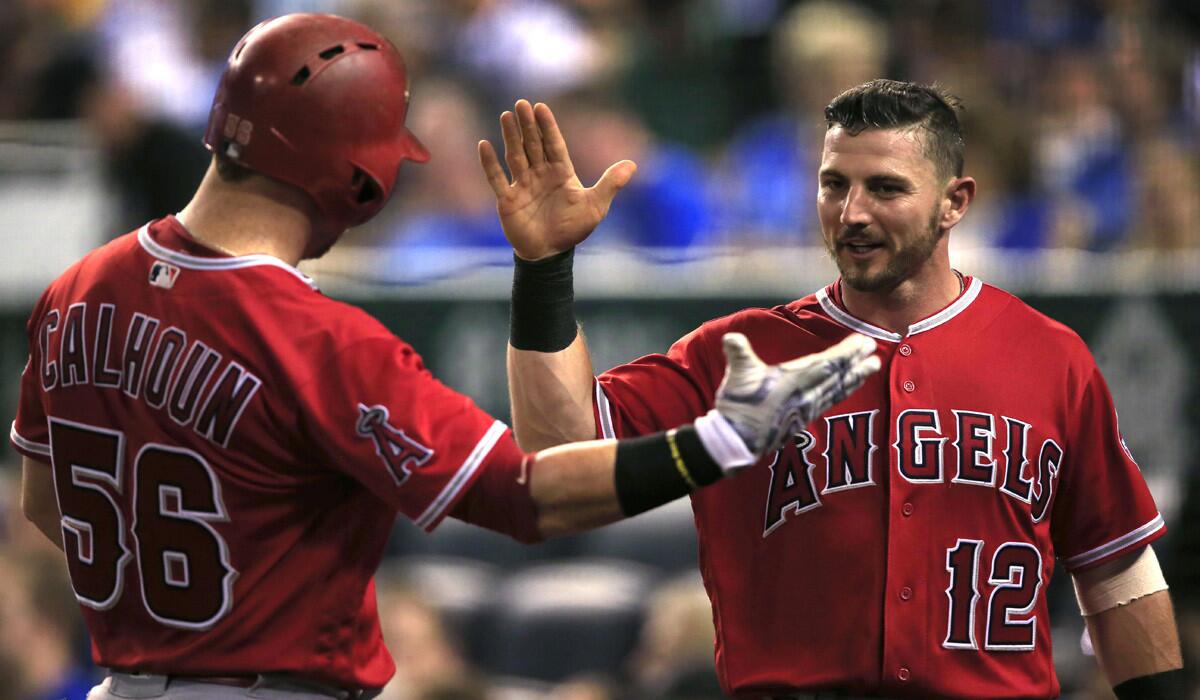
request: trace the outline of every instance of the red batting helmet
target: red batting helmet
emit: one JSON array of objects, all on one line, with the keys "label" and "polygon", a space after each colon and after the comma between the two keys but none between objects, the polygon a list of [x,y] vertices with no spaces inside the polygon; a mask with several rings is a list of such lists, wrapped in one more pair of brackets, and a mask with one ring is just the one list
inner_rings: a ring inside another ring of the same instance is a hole
[{"label": "red batting helmet", "polygon": [[314,200],[322,216],[305,256],[321,255],[349,227],[361,224],[375,216],[390,197],[402,160],[427,161],[430,154],[404,126],[409,96],[406,68],[398,50],[378,33],[352,20],[325,14],[292,14],[265,21],[249,31],[233,49],[217,91],[203,142],[208,149],[248,168],[302,189]]}]

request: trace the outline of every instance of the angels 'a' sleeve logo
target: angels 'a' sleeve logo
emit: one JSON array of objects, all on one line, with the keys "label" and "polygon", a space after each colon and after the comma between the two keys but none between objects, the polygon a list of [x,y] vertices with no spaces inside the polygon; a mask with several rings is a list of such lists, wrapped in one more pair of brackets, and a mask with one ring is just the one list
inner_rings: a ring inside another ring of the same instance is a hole
[{"label": "angels 'a' sleeve logo", "polygon": [[411,474],[411,470],[427,463],[434,456],[434,451],[409,437],[404,431],[390,424],[388,409],[380,405],[368,407],[362,404],[357,404],[360,414],[356,427],[357,435],[374,441],[376,454],[385,462],[397,486],[402,485]]}]

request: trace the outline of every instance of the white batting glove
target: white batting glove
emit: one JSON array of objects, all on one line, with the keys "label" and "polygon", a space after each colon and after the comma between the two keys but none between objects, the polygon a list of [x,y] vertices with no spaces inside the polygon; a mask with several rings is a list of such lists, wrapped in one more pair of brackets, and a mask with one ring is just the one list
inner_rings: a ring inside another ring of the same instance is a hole
[{"label": "white batting glove", "polygon": [[[786,437],[844,399],[882,366],[879,358],[872,355],[876,347],[875,341],[856,333],[824,351],[776,365],[767,365],[756,355],[743,333],[727,333],[722,340],[727,362],[726,374],[718,390],[714,409],[695,421],[698,434],[708,450],[726,472],[751,464],[764,454],[778,447]],[[732,434],[736,434],[744,448],[738,451]]]}]

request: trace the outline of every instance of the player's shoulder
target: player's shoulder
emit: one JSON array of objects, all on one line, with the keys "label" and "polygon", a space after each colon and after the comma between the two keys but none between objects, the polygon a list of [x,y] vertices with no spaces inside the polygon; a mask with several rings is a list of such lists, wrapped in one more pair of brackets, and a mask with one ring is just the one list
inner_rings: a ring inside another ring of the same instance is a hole
[{"label": "player's shoulder", "polygon": [[382,345],[408,349],[408,344],[390,331],[384,323],[365,310],[351,303],[335,299],[314,291],[305,301],[302,308],[296,310],[309,328],[308,335],[317,337],[327,345],[332,352],[340,352],[357,345],[367,344],[377,348]]},{"label": "player's shoulder", "polygon": [[821,309],[815,294],[791,302],[769,306],[759,306],[747,307],[706,321],[679,341],[683,345],[701,344],[713,348],[713,352],[718,353],[724,334],[731,332],[743,333],[757,349],[776,344],[794,344],[802,335],[818,338],[844,333],[843,329],[838,328]]},{"label": "player's shoulder", "polygon": [[93,285],[108,275],[123,276],[124,272],[118,269],[123,261],[127,259],[131,252],[138,247],[136,230],[119,236],[93,249],[69,266],[49,283],[42,294],[39,306],[51,304],[60,297],[68,296],[82,285]]},{"label": "player's shoulder", "polygon": [[822,311],[817,292],[791,302],[769,306],[746,307],[707,322],[701,327],[713,332],[745,331],[757,327],[779,325],[802,326],[814,322],[820,322],[828,317]]},{"label": "player's shoulder", "polygon": [[1090,358],[1090,353],[1084,341],[1074,329],[1038,310],[1011,292],[984,282],[978,299],[984,312],[994,315],[994,322],[999,326],[998,331],[1008,337],[1019,340],[1022,346],[1044,350],[1051,355],[1070,358]]}]

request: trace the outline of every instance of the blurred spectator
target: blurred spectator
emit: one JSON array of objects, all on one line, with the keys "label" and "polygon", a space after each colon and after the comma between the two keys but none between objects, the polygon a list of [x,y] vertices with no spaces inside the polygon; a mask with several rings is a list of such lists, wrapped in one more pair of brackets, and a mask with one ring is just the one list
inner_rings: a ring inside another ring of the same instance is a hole
[{"label": "blurred spectator", "polygon": [[380,695],[381,700],[417,700],[439,698],[476,698],[480,684],[462,657],[437,611],[426,601],[398,580],[380,575],[377,581],[377,592],[381,624],[386,644],[396,664],[396,674]]},{"label": "blurred spectator", "polygon": [[193,134],[165,119],[141,111],[135,99],[126,89],[114,83],[99,83],[89,91],[86,101],[87,125],[101,149],[106,178],[116,201],[113,210],[116,221],[103,229],[119,235],[156,218],[179,211],[188,201],[201,179],[211,157],[202,145],[198,134]]},{"label": "blurred spectator", "polygon": [[1135,164],[1136,206],[1131,242],[1135,247],[1166,251],[1200,248],[1200,164],[1195,155],[1166,137],[1149,138],[1138,145]]},{"label": "blurred spectator", "polygon": [[61,556],[56,552],[38,551],[18,552],[12,549],[0,549],[0,658],[9,659],[19,674],[16,678],[6,677],[6,682],[16,682],[19,697],[29,700],[84,700],[96,682],[90,669],[78,662],[76,656],[85,634],[80,613]]},{"label": "blurred spectator", "polygon": [[588,674],[566,680],[554,688],[549,695],[549,700],[615,700],[620,697],[615,683],[607,677],[592,674]]},{"label": "blurred spectator", "polygon": [[732,96],[738,92],[731,83],[734,46],[720,28],[719,19],[707,2],[695,0],[630,0],[636,11],[628,28],[619,85],[620,94],[627,108],[659,138],[695,149],[705,149],[718,145],[728,134],[739,111]]},{"label": "blurred spectator", "polygon": [[97,74],[98,49],[89,28],[104,2],[96,0],[11,0],[0,7],[0,60],[6,69],[0,75],[0,119],[70,119],[79,116],[81,95]]},{"label": "blurred spectator", "polygon": [[721,229],[742,242],[790,245],[814,243],[807,234],[815,228],[816,171],[825,127],[823,107],[842,90],[883,75],[888,53],[887,27],[882,19],[856,4],[817,0],[794,7],[777,26],[773,37],[772,68],[781,108],[747,124],[735,134],[727,150],[717,185],[722,204]]},{"label": "blurred spectator", "polygon": [[1038,185],[1055,199],[1055,208],[1042,240],[1035,240],[1036,230],[1027,228],[1029,239],[1013,247],[1043,247],[1048,246],[1108,250],[1121,244],[1132,220],[1133,202],[1132,164],[1120,121],[1106,99],[1102,65],[1091,53],[1081,51],[1057,54],[1051,57],[1037,97],[1042,108],[1033,121],[1037,136],[1034,144]]},{"label": "blurred spectator", "polygon": [[705,184],[706,170],[704,163],[687,148],[657,139],[635,114],[614,102],[596,96],[580,96],[562,100],[555,108],[556,117],[571,149],[572,160],[580,180],[588,184],[594,183],[609,165],[628,158],[638,164],[637,174],[616,199],[607,218],[593,237],[594,245],[621,243],[648,248],[668,248],[679,249],[711,243],[715,228],[715,221]]},{"label": "blurred spectator", "polygon": [[723,696],[716,677],[713,658],[715,642],[712,606],[698,574],[690,573],[661,585],[654,593],[647,606],[647,617],[642,629],[639,643],[630,663],[633,683],[643,697],[682,700],[716,700]]},{"label": "blurred spectator", "polygon": [[501,108],[522,97],[535,101],[546,101],[564,92],[589,84],[598,77],[604,64],[602,45],[580,15],[569,4],[547,0],[459,0],[450,4],[459,10],[461,24],[456,43],[458,60],[488,93],[490,107]]}]

